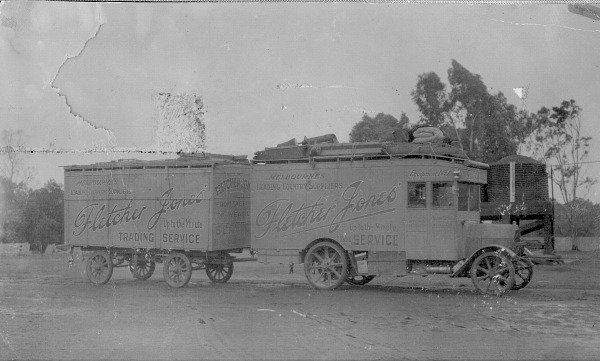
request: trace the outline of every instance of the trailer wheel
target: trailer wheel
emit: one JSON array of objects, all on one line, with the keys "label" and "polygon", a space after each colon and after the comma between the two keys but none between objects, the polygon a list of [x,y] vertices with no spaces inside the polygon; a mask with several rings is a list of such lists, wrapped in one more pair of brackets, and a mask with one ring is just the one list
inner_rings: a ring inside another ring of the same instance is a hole
[{"label": "trailer wheel", "polygon": [[135,279],[143,280],[147,280],[151,277],[155,270],[155,262],[149,261],[140,256],[136,263],[133,256],[129,263],[129,269]]},{"label": "trailer wheel", "polygon": [[347,280],[348,272],[348,262],[346,252],[339,246],[331,242],[320,242],[311,247],[307,253],[304,262],[305,274],[310,284],[317,289],[326,290],[331,290],[338,287]]},{"label": "trailer wheel", "polygon": [[214,283],[226,283],[231,277],[233,273],[234,268],[234,264],[232,263],[226,265],[222,264],[206,264],[206,273],[210,280]]},{"label": "trailer wheel", "polygon": [[172,287],[178,288],[186,286],[191,277],[192,267],[189,259],[184,253],[172,253],[166,257],[163,263],[163,275],[166,282]]},{"label": "trailer wheel", "polygon": [[528,285],[532,278],[533,274],[533,264],[530,259],[524,258],[519,258],[513,263],[515,270],[515,282],[511,290],[518,290],[523,288]]},{"label": "trailer wheel", "polygon": [[365,276],[363,275],[359,275],[357,276],[351,276],[346,279],[347,280],[345,281],[351,285],[364,285],[368,283],[374,279],[376,275],[369,275]]},{"label": "trailer wheel", "polygon": [[108,252],[104,251],[94,251],[91,255],[87,262],[86,270],[88,279],[94,284],[99,285],[107,283],[111,277],[113,272],[113,265],[112,260]]}]

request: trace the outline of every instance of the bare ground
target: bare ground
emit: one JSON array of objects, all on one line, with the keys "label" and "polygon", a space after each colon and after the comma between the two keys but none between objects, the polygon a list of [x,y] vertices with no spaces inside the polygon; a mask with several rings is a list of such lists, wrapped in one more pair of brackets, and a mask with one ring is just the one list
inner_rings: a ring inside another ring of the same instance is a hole
[{"label": "bare ground", "polygon": [[66,255],[8,257],[0,258],[0,359],[157,359],[164,360],[187,359],[546,359],[599,359],[600,353],[600,253],[570,253],[563,255],[569,259],[567,264],[535,266],[533,282],[524,289],[498,298],[476,294],[469,279],[451,279],[446,276],[379,277],[366,286],[344,286],[335,291],[317,291],[308,287],[300,267],[290,276],[287,265],[264,265],[256,263],[236,263],[233,278],[225,285],[212,285],[202,271],[196,271],[189,286],[181,289],[170,288],[162,279],[162,267],[158,265],[155,274],[147,281],[134,281],[126,268],[116,269],[110,283],[96,287],[84,279],[78,266],[68,267]]}]

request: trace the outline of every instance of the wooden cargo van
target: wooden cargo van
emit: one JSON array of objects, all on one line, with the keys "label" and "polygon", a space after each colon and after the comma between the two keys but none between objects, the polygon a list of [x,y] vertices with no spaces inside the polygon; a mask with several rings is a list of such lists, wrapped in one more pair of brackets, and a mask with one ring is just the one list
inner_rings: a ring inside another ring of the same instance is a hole
[{"label": "wooden cargo van", "polygon": [[147,278],[151,276],[157,262],[164,263],[164,278],[171,286],[180,287],[188,283],[193,269],[205,269],[209,277],[216,282],[226,282],[233,271],[233,258],[228,254],[250,246],[249,227],[250,193],[250,166],[245,157],[214,155],[197,155],[171,160],[151,161],[125,160],[79,166],[65,166],[65,243],[92,252],[87,265],[87,275],[92,282],[101,284],[110,280],[113,266],[128,265],[135,278]]}]

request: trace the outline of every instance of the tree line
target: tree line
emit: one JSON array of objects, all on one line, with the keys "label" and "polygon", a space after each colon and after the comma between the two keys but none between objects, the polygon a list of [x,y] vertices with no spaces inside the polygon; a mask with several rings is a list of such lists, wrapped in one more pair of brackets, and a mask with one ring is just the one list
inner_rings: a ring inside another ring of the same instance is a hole
[{"label": "tree line", "polygon": [[[411,96],[420,113],[417,121],[411,122],[405,112],[401,114],[400,120],[389,114],[380,113],[372,117],[366,114],[353,127],[350,133],[350,142],[381,141],[392,141],[394,132],[403,131],[409,134],[418,127],[431,126],[441,129],[449,142],[463,149],[471,159],[487,163],[493,163],[509,155],[525,153],[547,165],[553,175],[551,180],[558,191],[562,202],[558,203],[556,235],[582,236],[587,235],[600,235],[597,224],[600,217],[600,207],[584,199],[585,195],[597,181],[585,175],[585,163],[589,156],[589,148],[592,137],[582,133],[582,110],[575,100],[564,100],[558,106],[543,107],[533,114],[510,103],[502,92],[491,93],[480,75],[472,73],[457,61],[453,59],[447,73],[448,85],[434,72],[419,74]],[[583,223],[581,218],[592,221]]]},{"label": "tree line", "polygon": [[28,185],[31,179],[31,169],[24,164],[24,140],[22,131],[3,130],[0,139],[2,143],[2,157],[0,164],[0,243],[29,243],[31,251],[44,252],[48,244],[60,244],[64,242],[63,232],[63,217],[64,211],[62,186],[54,180],[50,180],[42,187],[38,189],[32,189]]}]

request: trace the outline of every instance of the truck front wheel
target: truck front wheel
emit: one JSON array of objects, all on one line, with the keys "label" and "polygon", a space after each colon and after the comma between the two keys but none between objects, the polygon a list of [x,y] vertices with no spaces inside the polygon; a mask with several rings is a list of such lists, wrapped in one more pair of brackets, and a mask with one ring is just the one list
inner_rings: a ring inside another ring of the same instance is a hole
[{"label": "truck front wheel", "polygon": [[533,274],[533,263],[529,259],[525,258],[519,258],[513,262],[515,269],[515,282],[511,290],[518,290],[528,285],[532,278]]},{"label": "truck front wheel", "polygon": [[304,263],[305,274],[310,284],[315,288],[323,290],[332,290],[338,287],[347,280],[348,274],[348,262],[346,252],[339,246],[333,242],[324,241],[313,245],[308,251],[305,258]]},{"label": "truck front wheel", "polygon": [[512,262],[507,256],[498,251],[488,251],[476,258],[471,267],[470,272],[470,276],[474,285],[481,293],[488,294],[499,295],[503,294],[511,289],[515,282],[515,270]]}]

